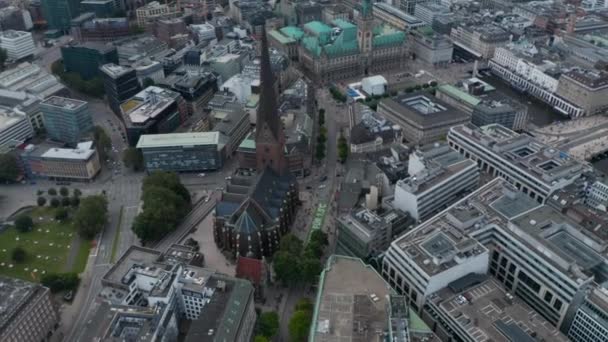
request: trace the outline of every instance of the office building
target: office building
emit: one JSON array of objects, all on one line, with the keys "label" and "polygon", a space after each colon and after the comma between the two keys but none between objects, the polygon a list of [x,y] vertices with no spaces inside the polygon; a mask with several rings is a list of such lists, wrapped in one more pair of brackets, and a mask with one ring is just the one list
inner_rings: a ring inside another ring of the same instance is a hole
[{"label": "office building", "polygon": [[[479,277],[488,273],[504,287],[505,291],[522,300],[533,308],[539,316],[562,331],[568,331],[571,305],[577,305],[577,298],[596,281],[604,281],[606,272],[606,234],[595,224],[575,221],[570,214],[557,211],[552,207],[540,204],[498,176],[478,190],[394,241],[386,254],[382,273],[397,290],[407,296],[411,306],[421,311],[428,311],[429,305],[447,287],[462,288],[462,276]],[[438,317],[431,309],[427,316]],[[466,335],[455,332],[459,338]],[[435,305],[441,305],[439,300]]]},{"label": "office building", "polygon": [[92,41],[105,42],[112,42],[131,35],[132,33],[129,27],[129,23],[127,18],[95,18],[92,12],[87,12],[72,20],[71,23],[70,35],[77,41],[82,42]]},{"label": "office building", "polygon": [[397,295],[375,270],[360,259],[336,255],[332,255],[328,260],[320,277],[309,336],[310,341],[332,341],[336,340],[357,341],[378,341],[386,339],[397,342],[439,342],[437,338],[416,313],[407,306],[402,297]]},{"label": "office building", "polygon": [[78,143],[75,148],[67,148],[59,147],[47,144],[35,145],[30,144],[24,147],[20,154],[20,158],[24,166],[25,173],[28,178],[41,178],[53,180],[83,181],[87,182],[94,179],[101,169],[100,157],[92,141]]},{"label": "office building", "polygon": [[10,149],[26,141],[34,136],[34,131],[31,123],[28,117],[25,113],[11,109],[0,108],[0,150]]},{"label": "office building", "polygon": [[407,142],[415,144],[426,144],[443,139],[446,135],[450,127],[470,122],[470,116],[440,100],[428,93],[424,92],[419,93],[399,95],[395,97],[383,99],[379,102],[378,109],[378,113],[386,118],[390,121],[400,126],[402,130],[403,137]]},{"label": "office building", "polygon": [[67,95],[68,91],[59,81],[57,77],[51,74],[45,69],[35,64],[26,62],[18,64],[16,67],[3,71],[0,75],[0,89],[4,90],[8,90],[12,92],[23,92],[36,98],[42,100],[51,96],[56,95],[60,96],[63,94]]},{"label": "office building", "polygon": [[117,6],[119,2],[112,0],[82,0],[80,3],[80,13],[94,13],[97,17],[104,18],[112,17],[116,11],[121,9]]},{"label": "office building", "polygon": [[572,342],[598,342],[608,340],[608,291],[605,287],[600,285],[599,287],[591,289],[587,292],[582,304],[576,311],[573,321],[568,330],[568,336]]},{"label": "office building", "polygon": [[59,321],[59,318],[53,306],[50,290],[40,285],[13,278],[4,277],[0,277],[0,306],[2,310],[0,317],[0,340],[8,342],[32,342],[47,341],[53,334]]},{"label": "office building", "polygon": [[479,79],[475,78],[460,81],[457,85],[443,84],[437,88],[435,96],[441,100],[471,115],[473,124],[479,127],[492,124],[499,124],[507,128],[518,131],[526,129],[528,122],[528,110],[527,106],[518,102],[504,93],[496,91],[495,88]]},{"label": "office building", "polygon": [[452,61],[453,49],[453,44],[449,37],[435,32],[432,28],[426,26],[410,32],[411,36],[413,39],[412,51],[415,55],[417,59],[434,66],[446,66]]},{"label": "office building", "polygon": [[585,199],[585,203],[589,206],[596,209],[604,212],[608,211],[608,185],[606,185],[605,181],[596,180],[588,187],[587,192]]},{"label": "office building", "polygon": [[28,8],[23,8],[10,5],[0,9],[0,26],[5,30],[29,31],[33,28],[33,24],[32,17]]},{"label": "office building", "polygon": [[490,125],[479,128],[469,124],[452,127],[448,135],[448,142],[450,146],[465,156],[477,162],[481,170],[503,178],[515,185],[517,189],[542,203],[554,192],[571,184],[580,177],[587,167],[579,161],[570,157],[565,153],[540,143],[528,135],[520,134],[499,125]]},{"label": "office building", "polygon": [[212,117],[212,123],[213,131],[220,133],[222,137],[221,140],[225,143],[224,148],[224,155],[226,159],[233,157],[242,141],[244,140],[250,130],[249,115],[241,108],[234,108],[234,110],[225,110],[219,109],[213,110],[210,114]]},{"label": "office building", "polygon": [[401,30],[410,30],[416,28],[421,27],[426,24],[418,18],[386,3],[382,2],[377,2],[373,4],[373,14],[374,18]]},{"label": "office building", "polygon": [[556,94],[564,99],[582,109],[586,116],[602,113],[608,108],[608,73],[604,71],[581,69],[576,69],[566,72],[560,76]]},{"label": "office building", "polygon": [[426,3],[429,1],[427,0],[398,0],[398,4],[400,9],[408,13],[409,14],[414,15],[417,5]]},{"label": "office building", "polygon": [[219,132],[193,132],[188,133],[148,134],[141,135],[136,147],[142,151],[145,169],[149,172],[160,171],[189,172],[212,170],[216,170],[222,167],[224,156],[224,145]]},{"label": "office building", "polygon": [[408,168],[409,178],[400,180],[396,183],[393,203],[394,207],[408,213],[411,217],[420,222],[425,220],[439,211],[455,202],[464,195],[476,189],[479,184],[479,172],[477,164],[461,155],[456,151],[450,148],[447,143],[436,143],[420,147],[410,154]]},{"label": "office building", "polygon": [[148,58],[144,58],[137,61],[130,66],[136,71],[137,79],[141,87],[143,87],[145,82],[149,82],[145,80],[147,79],[152,80],[155,84],[161,82],[165,77],[164,69],[162,63]]},{"label": "office building", "polygon": [[205,107],[218,89],[218,81],[215,73],[205,72],[203,73],[185,73],[182,75],[176,75],[173,79],[171,89],[179,93],[185,100],[188,115],[198,115],[202,114]]},{"label": "office building", "polygon": [[142,28],[146,28],[152,25],[157,19],[172,18],[178,17],[181,12],[178,3],[161,3],[157,1],[153,1],[148,3],[143,6],[136,9],[137,25]]},{"label": "office building", "polygon": [[568,338],[534,311],[534,307],[509,293],[499,282],[476,275],[469,275],[461,278],[451,283],[447,287],[436,293],[428,302],[428,316],[423,317],[428,321],[434,320],[430,316],[436,317],[435,331],[437,336],[445,340],[453,338],[463,341],[471,342],[483,339],[489,341],[544,341],[567,342]]},{"label": "office building", "polygon": [[510,40],[510,33],[501,27],[493,24],[475,25],[471,25],[461,24],[451,29],[450,37],[453,41],[454,45],[464,50],[474,58],[487,60],[493,58],[495,49],[506,45]]},{"label": "office building", "polygon": [[76,144],[91,133],[93,126],[92,117],[87,102],[63,97],[53,96],[40,103],[40,109],[43,113],[44,123],[48,137],[53,140],[71,144]]},{"label": "office building", "polygon": [[140,84],[137,77],[136,70],[129,67],[122,66],[115,64],[106,64],[99,67],[103,77],[105,91],[110,107],[115,114],[122,117],[121,104],[134,96],[141,90]]},{"label": "office building", "polygon": [[341,215],[336,219],[337,235],[336,254],[347,255],[367,260],[367,258],[376,256],[386,251],[393,239],[400,235],[408,229],[414,226],[415,222],[408,214],[400,210],[387,207],[383,207],[376,211],[365,208],[356,208],[346,214]]},{"label": "office building", "polygon": [[179,93],[166,89],[154,86],[150,86],[136,94],[130,99],[124,102],[120,105],[123,119],[126,127],[127,135],[127,139],[130,146],[136,146],[141,135],[146,134],[156,134],[171,133],[188,119],[186,103]]},{"label": "office building", "polygon": [[[370,0],[363,0],[361,7],[361,12],[355,24],[339,19],[334,20],[330,26],[318,21],[309,22],[304,25],[305,35],[302,39],[299,52],[299,60],[303,69],[315,82],[330,82],[342,79],[351,78],[366,74],[378,74],[393,69],[398,69],[404,66],[408,56],[405,32],[394,28],[387,24],[376,25],[374,20],[372,4]],[[334,32],[340,32],[337,36]]]},{"label": "office building", "polygon": [[55,30],[67,32],[70,28],[70,21],[79,15],[80,0],[46,0],[41,2],[43,15],[47,22],[48,28],[51,30]]},{"label": "office building", "polygon": [[180,332],[184,341],[248,341],[252,339],[256,316],[253,299],[254,288],[248,281],[223,275],[201,267],[202,257],[191,246],[173,245],[165,252],[134,246],[129,248],[101,279],[102,289],[98,301],[94,302],[92,318],[96,323],[88,325],[82,336],[83,340],[89,341],[123,339],[127,336],[142,341],[148,342],[164,340],[176,341]]},{"label": "office building", "polygon": [[420,3],[415,6],[414,13],[415,17],[419,19],[428,25],[432,25],[434,21],[437,17],[449,15],[451,14],[449,7],[435,2],[427,2],[423,3]]},{"label": "office building", "polygon": [[88,80],[101,75],[99,70],[101,66],[110,63],[118,63],[118,56],[116,48],[110,44],[106,44],[97,42],[87,42],[83,43],[74,43],[61,47],[61,52],[64,68],[66,72],[73,72],[81,76],[81,79]]},{"label": "office building", "polygon": [[352,11],[348,8],[342,4],[335,4],[325,5],[325,3],[322,7],[322,16],[321,20],[324,22],[331,22],[336,19],[350,20],[351,15]]},{"label": "office building", "polygon": [[36,50],[31,32],[8,30],[4,31],[0,32],[0,48],[6,50],[8,60],[17,61],[35,54]]},{"label": "office building", "polygon": [[185,45],[185,43],[191,38],[188,34],[187,25],[183,18],[168,18],[166,19],[157,19],[153,25],[153,31],[155,36],[160,40],[166,43],[171,48],[178,49]]}]

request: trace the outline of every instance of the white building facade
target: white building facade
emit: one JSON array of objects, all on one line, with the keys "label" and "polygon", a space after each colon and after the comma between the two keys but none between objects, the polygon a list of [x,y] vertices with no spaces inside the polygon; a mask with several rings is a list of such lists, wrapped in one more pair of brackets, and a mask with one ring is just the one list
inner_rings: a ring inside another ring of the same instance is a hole
[{"label": "white building facade", "polygon": [[35,54],[36,50],[31,32],[8,30],[0,32],[0,48],[7,50],[7,56],[9,60],[16,61]]}]

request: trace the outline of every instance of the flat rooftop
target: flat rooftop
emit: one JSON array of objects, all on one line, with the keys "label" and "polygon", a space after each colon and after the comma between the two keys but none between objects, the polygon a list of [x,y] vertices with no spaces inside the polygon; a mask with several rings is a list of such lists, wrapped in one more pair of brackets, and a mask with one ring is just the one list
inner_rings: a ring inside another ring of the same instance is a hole
[{"label": "flat rooftop", "polygon": [[10,30],[6,30],[4,31],[0,31],[0,38],[7,39],[15,39],[20,38],[26,36],[30,36],[31,38],[31,33],[23,31]]},{"label": "flat rooftop", "polygon": [[444,125],[450,123],[461,122],[469,118],[469,115],[457,109],[429,94],[425,92],[401,95],[381,100],[379,104],[380,110],[383,107],[390,112],[399,117],[399,119],[410,121],[420,126]]},{"label": "flat rooftop", "polygon": [[56,107],[68,110],[75,110],[87,105],[87,102],[69,98],[53,96],[40,103],[44,105]]},{"label": "flat rooftop", "polygon": [[[323,273],[317,296],[316,312],[313,318],[314,340],[319,342],[326,341],[354,341],[367,342],[375,339],[377,331],[385,331],[388,318],[387,308],[388,302],[388,295],[392,293],[392,289],[373,268],[366,265],[359,259],[345,257],[333,255],[328,261],[328,265]],[[327,331],[323,333],[324,327],[329,327]],[[367,327],[364,331],[359,328],[363,326]]]},{"label": "flat rooftop", "polygon": [[26,115],[24,115],[11,111],[4,111],[0,109],[0,131],[2,131],[25,119],[26,119]]},{"label": "flat rooftop", "polygon": [[181,133],[159,134],[151,134],[141,135],[136,147],[139,148],[152,148],[173,147],[190,146],[213,145],[219,145],[219,140],[220,132],[215,131],[213,132],[195,132]]},{"label": "flat rooftop", "polygon": [[127,73],[128,72],[133,70],[132,68],[114,64],[113,63],[109,63],[104,65],[100,67],[100,70],[109,76],[115,78],[119,77]]},{"label": "flat rooftop", "polygon": [[571,157],[567,153],[548,146],[528,135],[517,133],[499,124],[488,125],[478,128],[471,124],[465,124],[451,127],[449,135],[461,136],[495,154],[511,166],[531,175],[537,180],[543,182],[546,187],[553,188],[557,182],[579,178],[585,167],[583,163]]},{"label": "flat rooftop", "polygon": [[147,265],[152,265],[162,253],[152,249],[134,246],[129,246],[129,248],[103,277],[103,280],[111,283],[124,285],[121,280],[133,266],[137,265],[145,267]]},{"label": "flat rooftop", "polygon": [[[507,297],[507,293],[496,280],[490,279],[480,284],[469,288],[462,292],[454,292],[449,286],[436,293],[431,300],[434,306],[445,313],[450,319],[452,324],[458,325],[475,341],[506,341],[529,342],[539,341],[566,342],[568,338],[520,299],[511,295]],[[465,297],[466,303],[461,299]]]},{"label": "flat rooftop", "polygon": [[73,161],[80,160],[87,160],[95,153],[95,149],[91,149],[77,148],[73,149],[65,148],[58,148],[54,147],[49,149],[40,156],[46,158],[52,159],[75,160]]},{"label": "flat rooftop", "polygon": [[0,276],[0,332],[4,329],[9,320],[16,314],[27,301],[39,289],[43,288],[37,284],[24,281],[19,279]]},{"label": "flat rooftop", "polygon": [[[397,186],[401,187],[410,193],[415,194],[421,194],[439,185],[443,182],[456,175],[460,174],[466,170],[476,166],[477,164],[473,160],[463,158],[462,159],[454,160],[447,165],[428,170],[421,173],[416,176],[411,177],[405,180],[401,180],[397,182]],[[454,151],[452,152],[461,156],[458,152]]]}]

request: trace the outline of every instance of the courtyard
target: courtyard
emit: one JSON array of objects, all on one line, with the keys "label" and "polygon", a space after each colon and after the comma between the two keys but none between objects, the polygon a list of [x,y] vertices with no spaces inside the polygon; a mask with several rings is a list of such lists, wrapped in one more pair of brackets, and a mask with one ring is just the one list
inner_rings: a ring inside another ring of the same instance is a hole
[{"label": "courtyard", "polygon": [[[85,268],[91,245],[89,241],[81,240],[78,236],[69,218],[62,222],[55,220],[55,211],[59,208],[43,207],[37,207],[25,212],[33,219],[34,226],[31,232],[20,232],[12,225],[0,233],[0,275],[19,278],[30,281],[39,281],[43,275],[50,273],[72,272],[81,273]],[[17,247],[25,249],[25,259],[21,262],[15,262],[12,257],[13,250]]]}]

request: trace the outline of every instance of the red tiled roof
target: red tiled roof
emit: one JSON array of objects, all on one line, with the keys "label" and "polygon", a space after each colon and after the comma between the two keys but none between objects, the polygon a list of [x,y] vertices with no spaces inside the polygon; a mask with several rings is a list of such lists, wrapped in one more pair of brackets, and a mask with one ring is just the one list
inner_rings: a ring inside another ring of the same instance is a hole
[{"label": "red tiled roof", "polygon": [[262,276],[264,268],[264,264],[261,260],[239,256],[237,263],[236,272],[236,277],[248,280],[257,285],[259,285],[262,281]]}]

